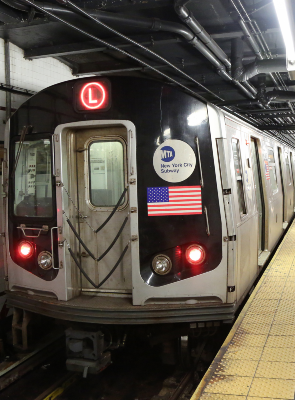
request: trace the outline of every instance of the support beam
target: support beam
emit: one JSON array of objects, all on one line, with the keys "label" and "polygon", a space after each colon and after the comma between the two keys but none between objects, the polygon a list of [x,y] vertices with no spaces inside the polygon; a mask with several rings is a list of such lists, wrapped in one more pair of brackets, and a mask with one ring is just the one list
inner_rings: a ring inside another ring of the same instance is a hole
[{"label": "support beam", "polygon": [[78,70],[78,64],[72,61],[70,61],[64,58],[58,56],[54,56],[55,59],[69,67],[72,71],[72,74],[75,75]]},{"label": "support beam", "polygon": [[[244,33],[241,31],[229,31],[231,32],[212,33],[209,35],[216,40],[224,40],[233,39],[239,37],[241,37],[240,38],[244,36]],[[271,29],[268,29],[263,33],[268,34],[279,33],[281,29],[277,28],[269,28]]]},{"label": "support beam", "polygon": [[[102,52],[107,50],[107,47],[103,46],[99,46],[97,42],[93,41],[78,43],[72,43],[63,45],[59,45],[37,48],[32,49],[28,49],[24,51],[24,55],[25,59],[35,59],[47,57],[60,57],[75,54],[81,54],[95,52]],[[150,45],[155,46],[157,45],[164,46],[168,44],[173,44],[182,41],[178,38],[172,38],[170,39],[144,41],[140,43],[145,46],[149,46]],[[114,43],[110,41],[110,43],[115,45],[119,48],[126,49],[135,46],[129,43],[121,44]]]},{"label": "support beam", "polygon": [[[9,87],[11,82],[10,79],[10,47],[9,40],[5,38],[4,45],[5,73],[5,84]],[[6,120],[7,122],[11,115],[11,92],[7,91],[6,94]]]},{"label": "support beam", "polygon": [[290,109],[288,108],[274,108],[272,109],[268,109],[262,110],[264,109],[254,110],[239,110],[239,113],[252,114],[269,114],[285,112],[290,112]]},{"label": "support beam", "polygon": [[[255,114],[255,118],[266,118],[270,119],[281,118],[288,118],[292,117],[293,118],[295,117],[295,113],[290,113],[290,111],[289,109],[289,113],[284,113],[274,112],[270,114],[264,114],[258,115],[260,114]],[[250,112],[248,115],[252,115]]]},{"label": "support beam", "polygon": [[[119,60],[115,62],[103,62],[99,64],[99,66],[97,62],[92,62],[81,64],[79,65],[78,69],[74,75],[78,76],[82,76],[91,74],[98,75],[106,75],[110,74],[140,71],[144,72],[145,71],[150,70],[150,68],[141,66],[137,64],[128,62],[120,61]],[[162,64],[157,65],[153,63],[150,63],[151,66],[160,70],[163,70],[171,68],[169,66]],[[191,62],[185,63],[185,67],[195,66],[199,64],[198,60],[195,62]],[[183,63],[174,63],[175,66],[179,68],[183,68]]]},{"label": "support beam", "polygon": [[[0,110],[2,111],[6,111],[6,107],[0,106]],[[11,108],[11,112],[15,112],[17,110],[15,108]]]},{"label": "support beam", "polygon": [[20,95],[22,95],[30,97],[35,94],[38,93],[30,90],[17,87],[11,85],[7,85],[3,83],[0,83],[0,91],[3,91]]},{"label": "support beam", "polygon": [[6,5],[1,2],[0,3],[0,21],[6,24],[8,24],[16,22],[23,22],[23,14],[17,10]]},{"label": "support beam", "polygon": [[[271,130],[278,131],[284,131],[291,130],[295,131],[295,124],[281,125],[277,125],[271,124],[273,125],[260,125],[257,127],[261,130],[266,131],[273,131]],[[290,134],[295,134],[295,132],[291,132]],[[288,134],[290,133],[286,133],[284,134]]]}]

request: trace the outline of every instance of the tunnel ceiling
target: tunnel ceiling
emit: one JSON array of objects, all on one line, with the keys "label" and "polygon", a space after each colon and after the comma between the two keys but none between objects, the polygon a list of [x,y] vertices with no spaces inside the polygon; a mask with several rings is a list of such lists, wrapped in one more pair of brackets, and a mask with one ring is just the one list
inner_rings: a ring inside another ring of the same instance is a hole
[{"label": "tunnel ceiling", "polygon": [[[67,0],[41,2],[35,0],[34,5],[22,0],[0,0],[0,37],[7,39],[24,50],[25,59],[33,59],[47,57],[54,57],[69,66],[75,76],[87,76],[93,74],[100,76],[121,75],[145,76],[163,80],[174,85],[179,84],[193,94],[218,105],[290,144],[295,147],[295,92],[295,83],[287,72],[273,72],[269,70],[251,77],[248,81],[239,82],[234,79],[232,69],[234,41],[241,50],[241,62],[245,67],[256,60],[281,60],[284,65],[285,48],[272,1],[266,0],[199,0],[174,2],[170,0],[92,0],[84,1],[72,0],[73,4],[66,4]],[[107,27],[97,23],[95,19],[107,25]],[[274,90],[276,95],[268,93]],[[91,16],[84,15],[83,11]]]}]

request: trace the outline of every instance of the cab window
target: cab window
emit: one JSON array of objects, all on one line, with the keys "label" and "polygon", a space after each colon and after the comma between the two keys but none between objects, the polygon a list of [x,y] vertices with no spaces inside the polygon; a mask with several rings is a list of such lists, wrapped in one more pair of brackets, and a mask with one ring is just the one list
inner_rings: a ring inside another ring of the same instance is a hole
[{"label": "cab window", "polygon": [[26,141],[22,143],[18,142],[15,143],[15,164],[16,166],[14,180],[14,213],[16,216],[37,217],[52,217],[53,213],[52,183],[51,160],[51,144],[49,139],[42,139],[33,141]]}]

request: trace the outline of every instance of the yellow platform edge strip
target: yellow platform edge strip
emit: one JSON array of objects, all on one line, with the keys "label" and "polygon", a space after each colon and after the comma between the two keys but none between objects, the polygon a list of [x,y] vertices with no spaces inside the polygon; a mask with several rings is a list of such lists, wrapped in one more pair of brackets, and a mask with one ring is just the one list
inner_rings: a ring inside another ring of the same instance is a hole
[{"label": "yellow platform edge strip", "polygon": [[192,396],[190,400],[199,400],[203,393],[207,385],[210,381],[214,374],[219,363],[225,354],[235,334],[242,323],[244,318],[246,314],[262,284],[267,275],[268,271],[275,261],[277,256],[284,244],[291,230],[295,223],[294,219],[283,239],[281,243],[273,256],[268,266],[262,275],[260,279],[245,305],[241,311],[237,319],[232,328],[221,347],[201,381]]}]

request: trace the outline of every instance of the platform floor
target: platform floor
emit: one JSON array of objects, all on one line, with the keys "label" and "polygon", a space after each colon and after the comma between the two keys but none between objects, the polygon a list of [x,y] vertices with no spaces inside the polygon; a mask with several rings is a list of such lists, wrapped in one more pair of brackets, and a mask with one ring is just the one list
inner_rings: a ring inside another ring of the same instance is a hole
[{"label": "platform floor", "polygon": [[190,400],[260,400],[295,399],[295,246],[295,220],[291,226],[269,265],[249,299],[216,357]]}]

